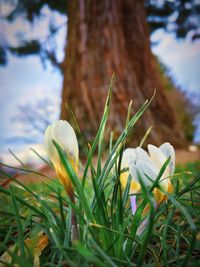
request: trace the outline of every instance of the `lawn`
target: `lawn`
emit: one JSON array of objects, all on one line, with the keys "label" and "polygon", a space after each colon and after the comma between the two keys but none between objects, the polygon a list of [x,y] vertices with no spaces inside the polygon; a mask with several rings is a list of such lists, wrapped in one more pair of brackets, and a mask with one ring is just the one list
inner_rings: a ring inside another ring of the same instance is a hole
[{"label": "lawn", "polygon": [[[166,157],[156,175],[152,169],[144,173],[139,173],[145,164],[133,175],[132,165],[122,168],[125,150],[124,150],[126,139],[131,132],[134,126],[150,103],[146,102],[132,118],[128,112],[125,129],[116,141],[110,140],[108,152],[103,152],[104,140],[104,132],[109,111],[110,95],[109,94],[100,126],[95,139],[91,146],[83,146],[87,162],[81,166],[82,170],[79,175],[76,168],[80,168],[71,151],[63,148],[56,135],[48,145],[52,147],[48,150],[53,153],[50,157],[59,178],[54,180],[45,179],[45,182],[27,185],[16,180],[8,188],[0,187],[1,206],[0,211],[1,216],[0,223],[0,255],[1,266],[18,266],[22,267],[37,266],[141,266],[149,267],[186,266],[192,267],[200,266],[200,162],[190,163],[183,166],[176,166],[175,172],[168,174],[173,162],[172,156]],[[148,132],[137,150],[145,154],[141,147],[148,136]],[[1,175],[13,180],[13,177],[1,170]],[[97,158],[97,164],[93,164],[93,157]],[[160,148],[150,147],[160,153]],[[173,151],[172,145],[164,144],[169,148]],[[63,124],[70,129],[67,123],[59,122]],[[139,155],[135,164],[140,161]],[[72,143],[73,139],[68,145],[69,149]],[[134,191],[136,184],[139,189]]]}]

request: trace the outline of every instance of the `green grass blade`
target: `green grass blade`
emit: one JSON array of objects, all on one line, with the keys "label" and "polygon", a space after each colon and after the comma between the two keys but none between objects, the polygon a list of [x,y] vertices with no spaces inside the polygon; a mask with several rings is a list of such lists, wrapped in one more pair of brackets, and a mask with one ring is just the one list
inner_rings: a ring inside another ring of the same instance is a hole
[{"label": "green grass blade", "polygon": [[18,233],[18,237],[20,253],[21,257],[25,258],[25,249],[24,238],[23,229],[20,216],[19,211],[19,210],[17,202],[13,188],[14,187],[10,187],[11,198],[12,200],[13,208],[13,212],[14,212],[17,225]]},{"label": "green grass blade", "polygon": [[[16,200],[30,209],[40,216],[40,217],[45,218],[44,214],[37,208],[34,206],[30,204],[22,198],[18,196],[15,196]],[[6,195],[11,196],[11,194],[8,190],[1,187],[0,188],[0,192],[4,193]]]},{"label": "green grass blade", "polygon": [[73,185],[76,190],[81,202],[86,214],[88,220],[93,220],[93,216],[88,202],[84,192],[81,184],[72,167],[67,157],[62,150],[58,144],[53,140],[53,142],[57,150],[62,163],[68,174],[71,181]]},{"label": "green grass blade", "polygon": [[[151,234],[153,230],[154,218],[155,213],[154,206],[154,201],[148,190],[148,189],[143,182],[143,181],[138,174],[140,185],[141,183],[141,187],[144,199],[146,199],[147,203],[150,205],[150,212],[148,218],[148,224],[146,224],[146,226],[144,230],[144,236],[143,243],[138,256],[137,261],[137,266],[142,266],[144,262],[144,258],[146,253],[148,244],[150,239]],[[141,234],[143,235],[143,231]]]},{"label": "green grass blade", "polygon": [[151,127],[149,127],[141,141],[139,145],[139,147],[142,147],[144,144],[149,135],[150,134],[153,127],[152,125]]}]

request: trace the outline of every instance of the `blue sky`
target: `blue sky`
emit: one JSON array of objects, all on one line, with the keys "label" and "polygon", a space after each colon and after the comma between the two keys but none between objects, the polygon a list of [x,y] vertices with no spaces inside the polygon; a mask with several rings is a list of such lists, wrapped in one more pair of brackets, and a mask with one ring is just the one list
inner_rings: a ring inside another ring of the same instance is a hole
[{"label": "blue sky", "polygon": [[158,55],[162,62],[166,64],[170,68],[171,72],[174,77],[177,84],[181,86],[182,89],[192,93],[193,92],[200,93],[200,40],[193,42],[188,38],[184,40],[177,40],[173,34],[167,34],[160,30],[154,33],[152,37],[152,41],[159,41],[158,45],[152,47],[153,52]]},{"label": "blue sky", "polygon": [[61,74],[57,71],[48,68],[45,70],[42,65],[38,57],[29,57],[22,59],[14,57],[10,58],[8,66],[6,68],[0,67],[0,79],[1,83],[0,87],[1,92],[0,103],[1,116],[0,135],[0,141],[1,149],[5,150],[7,145],[7,140],[12,137],[20,135],[20,131],[19,126],[14,120],[19,105],[23,105],[26,103],[34,103],[34,101],[40,100],[46,97],[51,99],[54,104],[55,112],[55,119],[59,116],[60,96],[61,89],[62,83],[62,79]]},{"label": "blue sky", "polygon": [[[0,67],[0,112],[1,116],[0,133],[0,152],[4,152],[7,150],[8,146],[15,151],[18,147],[14,144],[7,142],[10,137],[20,134],[20,128],[12,119],[16,113],[18,106],[24,103],[31,103],[46,96],[54,102],[54,116],[52,120],[56,119],[59,115],[60,97],[62,85],[62,77],[60,73],[47,64],[46,70],[45,70],[38,56],[32,56],[21,58],[10,56],[8,65],[5,67]],[[200,42],[191,43],[190,40],[179,41],[172,35],[167,34],[162,31],[157,31],[152,37],[152,41],[159,41],[159,44],[153,47],[153,51],[170,69],[175,80],[182,88],[188,92],[193,92],[200,93]],[[14,43],[15,41],[16,28],[24,28],[33,35],[35,35],[35,26],[37,29],[37,22],[33,29],[28,25],[25,24],[23,20],[18,20],[14,29],[8,25],[4,25],[3,37]],[[58,55],[61,59],[63,56],[63,50],[65,39],[66,28],[64,27],[59,33],[57,38],[58,48]],[[62,24],[66,19],[58,16],[58,14],[54,14],[54,20],[58,22],[58,24]],[[44,36],[47,23],[44,19],[43,26],[40,26],[40,34]],[[196,141],[200,141],[200,137],[198,133],[196,136]],[[37,140],[33,140],[33,142],[42,142],[41,137]],[[200,132],[200,124],[198,130]],[[5,32],[7,33],[5,37]]]},{"label": "blue sky", "polygon": [[[22,125],[13,120],[19,110],[19,105],[29,104],[33,104],[40,100],[47,98],[51,100],[54,111],[51,120],[53,121],[59,117],[60,107],[60,97],[62,85],[62,78],[61,73],[47,62],[45,62],[45,68],[38,56],[16,57],[9,54],[8,63],[5,68],[0,66],[0,123],[0,153],[5,153],[8,149],[8,147],[15,151],[21,148],[24,144],[23,140],[17,139],[17,143],[15,137],[22,135]],[[0,28],[0,41],[3,42],[8,43],[14,46],[18,44],[17,36],[24,36],[25,39],[29,39],[40,38],[40,41],[45,42],[46,48],[57,47],[57,57],[61,60],[63,57],[63,51],[66,35],[66,17],[62,16],[56,12],[52,12],[47,8],[43,8],[42,13],[42,19],[38,20],[35,20],[33,25],[31,25],[24,20],[23,17],[18,18],[14,23],[8,23],[4,21],[1,21]],[[63,25],[60,29],[55,40],[55,41],[47,37],[49,34],[48,28],[49,22],[53,23],[58,26]],[[1,11],[4,15],[10,12],[10,5],[5,4],[1,6]],[[30,141],[33,143],[43,143],[42,136],[38,134],[37,138]]]}]

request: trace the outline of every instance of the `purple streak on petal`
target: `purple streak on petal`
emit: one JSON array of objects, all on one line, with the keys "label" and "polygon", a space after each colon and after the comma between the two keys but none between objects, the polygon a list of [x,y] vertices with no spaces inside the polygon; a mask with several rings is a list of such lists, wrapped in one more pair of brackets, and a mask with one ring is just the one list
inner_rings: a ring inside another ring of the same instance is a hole
[{"label": "purple streak on petal", "polygon": [[132,213],[134,215],[137,209],[136,196],[130,196],[130,200]]}]

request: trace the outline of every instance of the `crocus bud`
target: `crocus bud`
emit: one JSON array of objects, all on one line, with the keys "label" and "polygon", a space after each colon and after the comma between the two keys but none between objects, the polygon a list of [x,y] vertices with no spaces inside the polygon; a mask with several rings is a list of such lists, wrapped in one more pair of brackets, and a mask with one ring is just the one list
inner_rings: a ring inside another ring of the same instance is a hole
[{"label": "crocus bud", "polygon": [[59,120],[54,123],[53,124],[48,126],[45,132],[45,145],[46,151],[50,159],[53,164],[58,177],[63,184],[66,188],[69,194],[72,189],[72,187],[71,182],[58,154],[57,150],[53,143],[53,139],[59,145],[66,154],[73,168],[76,173],[78,172],[78,157],[79,151],[78,144],[75,132],[74,131],[70,124],[66,121],[62,120]]}]

